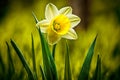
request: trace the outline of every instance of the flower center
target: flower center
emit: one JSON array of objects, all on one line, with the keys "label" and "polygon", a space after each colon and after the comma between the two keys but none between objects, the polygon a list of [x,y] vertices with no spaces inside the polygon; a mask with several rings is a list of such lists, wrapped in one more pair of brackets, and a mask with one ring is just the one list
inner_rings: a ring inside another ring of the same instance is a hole
[{"label": "flower center", "polygon": [[70,21],[68,17],[64,15],[62,15],[62,14],[57,16],[51,21],[50,26],[54,32],[56,32],[58,34],[62,35],[66,34],[69,30],[70,26]]},{"label": "flower center", "polygon": [[55,27],[53,27],[55,31],[59,31],[61,28],[60,24],[58,23],[53,22],[53,26]]}]

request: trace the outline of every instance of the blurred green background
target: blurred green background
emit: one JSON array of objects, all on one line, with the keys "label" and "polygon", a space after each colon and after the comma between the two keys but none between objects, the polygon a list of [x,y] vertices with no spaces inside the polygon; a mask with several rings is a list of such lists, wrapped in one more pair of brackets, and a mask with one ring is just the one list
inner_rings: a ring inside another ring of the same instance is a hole
[{"label": "blurred green background", "polygon": [[[120,70],[120,36],[120,0],[1,0],[0,3],[0,75],[0,79],[4,78],[4,76],[7,72],[8,68],[7,49],[5,42],[7,41],[10,44],[10,39],[13,39],[17,44],[20,48],[24,55],[32,70],[32,61],[31,40],[31,33],[33,34],[35,43],[36,60],[39,79],[41,79],[41,73],[40,75],[39,65],[42,64],[42,60],[41,47],[38,32],[35,26],[35,22],[33,17],[32,15],[32,11],[34,12],[39,20],[44,19],[44,12],[46,4],[51,3],[55,4],[58,8],[59,9],[65,6],[71,6],[73,9],[73,13],[81,18],[81,22],[77,27],[76,25],[75,29],[78,35],[78,39],[76,40],[68,40],[69,45],[70,49],[70,57],[72,73],[73,80],[77,80],[79,72],[81,68],[87,52],[90,46],[96,35],[97,34],[98,34],[94,55],[92,61],[90,73],[90,78],[92,77],[95,70],[97,59],[97,55],[100,54],[102,65],[101,63],[102,69],[102,80],[119,80]],[[64,65],[65,49],[64,44],[65,46],[65,39],[62,39],[57,45],[56,49],[55,60],[59,77],[59,80],[63,80],[64,76]],[[27,75],[18,57],[12,47],[10,46],[11,52],[16,74],[14,78],[17,78],[21,76],[19,75],[24,75],[23,79],[27,79],[25,75]]]}]

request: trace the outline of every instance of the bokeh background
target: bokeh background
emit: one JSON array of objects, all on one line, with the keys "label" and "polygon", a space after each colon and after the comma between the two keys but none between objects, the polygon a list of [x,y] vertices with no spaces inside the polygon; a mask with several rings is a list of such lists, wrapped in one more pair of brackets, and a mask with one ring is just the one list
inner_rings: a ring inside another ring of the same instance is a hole
[{"label": "bokeh background", "polygon": [[[14,50],[11,45],[10,43],[10,39],[13,39],[17,44],[20,48],[24,55],[27,61],[31,67],[31,69],[33,68],[32,63],[31,39],[31,33],[33,34],[35,43],[36,60],[37,66],[37,71],[39,78],[37,79],[41,80],[41,74],[39,69],[39,65],[42,65],[42,59],[41,48],[38,31],[37,30],[35,26],[35,22],[33,17],[32,14],[32,10],[36,15],[38,19],[39,20],[44,19],[44,12],[46,4],[51,3],[55,4],[58,8],[59,9],[65,6],[71,6],[73,9],[73,13],[81,18],[81,23],[75,27],[75,29],[78,35],[78,39],[76,40],[68,40],[68,42],[70,49],[70,56],[72,75],[73,80],[77,79],[84,60],[86,56],[86,54],[92,42],[97,34],[98,34],[95,50],[92,61],[91,65],[90,74],[90,78],[92,77],[95,70],[97,59],[97,55],[99,54],[101,58],[102,74],[102,80],[120,80],[119,76],[120,74],[120,36],[120,0],[1,0],[0,3],[0,79],[2,79],[3,80],[8,70],[8,58],[7,50],[6,41],[9,43],[12,57],[15,69],[15,73],[16,73],[13,78],[13,80],[20,79],[27,79],[27,74]],[[59,77],[59,80],[63,80],[64,76],[64,68],[65,46],[65,39],[62,39],[57,45],[56,49],[55,60]]]}]

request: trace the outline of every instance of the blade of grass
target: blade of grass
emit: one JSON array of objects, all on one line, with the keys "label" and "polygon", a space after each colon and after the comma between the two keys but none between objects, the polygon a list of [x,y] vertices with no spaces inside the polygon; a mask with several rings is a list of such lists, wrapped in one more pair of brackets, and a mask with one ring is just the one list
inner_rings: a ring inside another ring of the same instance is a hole
[{"label": "blade of grass", "polygon": [[[41,42],[42,48],[42,49],[43,63],[45,75],[47,79],[48,80],[58,80],[57,72],[56,68],[53,57],[52,56],[50,50],[48,46],[48,44],[45,39],[42,33],[41,32],[40,28],[39,27],[37,28],[38,30]],[[38,23],[38,19],[36,17],[34,13],[33,12],[33,16],[36,22],[37,23]]]},{"label": "blade of grass", "polygon": [[99,55],[98,54],[97,60],[97,64],[95,72],[92,80],[101,80],[101,59]]},{"label": "blade of grass", "polygon": [[38,29],[41,41],[42,46],[42,50],[43,62],[44,69],[45,75],[47,79],[48,80],[53,80],[53,74],[51,70],[51,66],[52,68],[50,61],[49,56],[48,58],[48,53],[50,53],[50,52],[47,48],[46,49],[47,45],[44,39],[43,35],[40,30],[40,28]]},{"label": "blade of grass", "polygon": [[[1,67],[0,72],[1,73],[2,73],[6,71],[6,67],[4,62],[2,58],[2,55],[1,54],[2,54],[0,50],[0,69]],[[4,78],[4,76],[0,76],[3,78]],[[3,74],[6,75],[6,73]],[[6,79],[6,78],[5,77],[5,79]]]},{"label": "blade of grass", "polygon": [[18,47],[17,47],[16,43],[12,40],[11,39],[11,43],[13,47],[21,61],[26,71],[27,71],[29,80],[35,80],[31,70],[24,57],[22,53]]},{"label": "blade of grass", "polygon": [[66,49],[65,62],[65,69],[64,76],[64,80],[72,80],[71,70],[70,65],[69,52],[69,48],[66,40]]},{"label": "blade of grass", "polygon": [[44,69],[47,79],[51,80],[49,79],[54,80],[52,79],[57,80],[58,80],[56,68],[53,57],[52,56],[50,52],[50,50],[48,46],[48,44],[45,39],[43,35],[40,30],[40,28],[37,30],[39,30],[40,40],[41,38],[42,49],[43,59]]},{"label": "blade of grass", "polygon": [[88,80],[89,71],[92,58],[94,52],[94,48],[97,36],[96,36],[91,46],[90,47],[84,62],[80,73],[78,77],[78,80]]},{"label": "blade of grass", "polygon": [[[25,67],[23,65],[17,77],[15,78],[19,80],[20,78],[20,80],[24,80],[24,77],[25,73],[23,68]],[[14,80],[14,79],[13,78],[13,80]]]},{"label": "blade of grass", "polygon": [[55,61],[55,55],[56,43],[54,46],[53,44],[52,55]]},{"label": "blade of grass", "polygon": [[33,11],[32,14],[36,23],[38,23],[39,22],[35,14],[34,13]]},{"label": "blade of grass", "polygon": [[36,80],[38,80],[36,67],[36,62],[35,58],[36,60],[34,47],[34,42],[33,35],[31,33],[32,45],[32,54],[33,66],[34,76]]},{"label": "blade of grass", "polygon": [[40,71],[42,75],[42,80],[47,80],[43,70],[41,66],[40,67]]},{"label": "blade of grass", "polygon": [[8,59],[9,68],[8,69],[8,79],[11,79],[15,72],[15,68],[14,67],[12,58],[10,48],[8,43],[6,42],[7,47]]}]

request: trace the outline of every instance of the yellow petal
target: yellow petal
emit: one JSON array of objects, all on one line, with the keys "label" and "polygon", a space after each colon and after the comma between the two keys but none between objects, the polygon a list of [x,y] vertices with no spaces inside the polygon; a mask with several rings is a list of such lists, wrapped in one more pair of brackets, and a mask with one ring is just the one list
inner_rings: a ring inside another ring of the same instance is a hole
[{"label": "yellow petal", "polygon": [[56,34],[50,27],[47,32],[48,32],[47,37],[48,42],[50,45],[54,45],[55,44],[61,39],[60,35]]},{"label": "yellow petal", "polygon": [[72,14],[72,8],[70,7],[63,7],[65,8],[61,8],[59,11],[59,14],[64,14],[65,15]]},{"label": "yellow petal", "polygon": [[72,39],[77,39],[78,38],[76,33],[74,29],[70,29],[68,33],[62,36],[63,38]]},{"label": "yellow petal", "polygon": [[81,19],[77,16],[72,14],[71,15],[67,15],[67,16],[70,20],[71,24],[72,29],[73,28],[80,23]]},{"label": "yellow petal", "polygon": [[51,3],[47,4],[45,12],[45,15],[46,19],[50,20],[49,21],[57,15],[58,15],[58,10],[56,6]]}]

